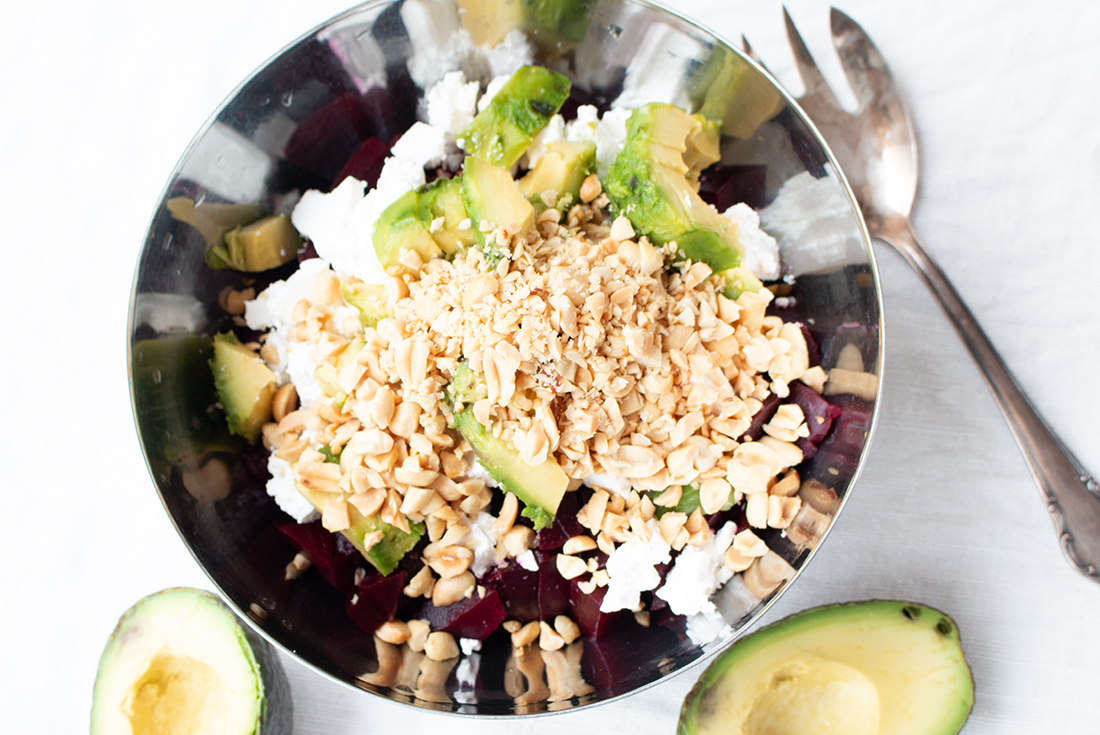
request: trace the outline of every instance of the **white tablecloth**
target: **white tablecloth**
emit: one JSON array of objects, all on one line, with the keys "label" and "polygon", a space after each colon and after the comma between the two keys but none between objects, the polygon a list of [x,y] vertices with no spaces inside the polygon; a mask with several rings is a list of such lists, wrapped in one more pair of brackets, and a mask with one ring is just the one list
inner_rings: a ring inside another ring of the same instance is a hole
[{"label": "white tablecloth", "polygon": [[[300,33],[345,8],[342,0],[192,0],[186,3],[40,1],[9,6],[0,34],[4,102],[0,120],[0,222],[5,256],[0,274],[4,343],[0,374],[7,393],[0,430],[7,521],[0,542],[2,570],[0,705],[5,733],[75,733],[85,729],[97,659],[118,616],[141,596],[172,585],[211,586],[172,528],[147,475],[132,425],[126,375],[126,311],[134,263],[160,189],[194,132],[240,80]],[[843,7],[870,32],[893,68],[921,135],[923,176],[915,224],[1036,403],[1087,467],[1100,472],[1098,365],[1100,361],[1100,250],[1100,130],[1096,89],[1100,80],[1100,6],[1083,0],[931,0],[905,4],[848,0]],[[887,316],[884,402],[870,460],[844,514],[806,574],[761,622],[821,603],[879,597],[914,599],[941,608],[958,622],[978,692],[966,734],[1095,732],[1100,721],[1100,586],[1073,571],[1061,556],[1050,521],[1014,442],[975,368],[921,282],[892,251],[878,247]],[[285,658],[294,696],[296,732],[330,734],[444,728],[451,733],[504,733],[517,725],[419,713],[343,688]],[[531,734],[583,728],[600,733],[670,733],[698,667],[636,697],[586,712],[524,722]],[[679,0],[676,7],[732,39],[746,33],[780,79],[797,90],[777,0]],[[788,0],[788,6],[827,75],[843,78],[829,46],[828,5],[820,0]]]}]

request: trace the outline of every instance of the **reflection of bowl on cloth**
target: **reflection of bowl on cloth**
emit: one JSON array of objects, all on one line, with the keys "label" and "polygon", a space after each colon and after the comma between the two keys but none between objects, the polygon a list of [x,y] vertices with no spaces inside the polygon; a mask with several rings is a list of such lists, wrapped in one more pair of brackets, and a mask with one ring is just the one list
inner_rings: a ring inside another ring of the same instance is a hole
[{"label": "reflection of bowl on cloth", "polygon": [[223,595],[269,639],[317,670],[354,687],[426,708],[485,715],[550,712],[600,702],[640,690],[720,648],[756,619],[804,566],[830,525],[860,467],[873,420],[881,358],[880,304],[869,246],[861,221],[822,144],[786,95],[738,54],[698,27],[665,11],[638,3],[609,0],[595,4],[587,29],[562,16],[525,15],[522,32],[503,33],[507,19],[460,13],[452,0],[410,0],[361,6],[331,21],[288,48],[240,87],[195,140],[169,181],[163,201],[183,196],[195,203],[255,205],[277,212],[304,189],[328,190],[352,154],[370,137],[388,141],[415,123],[424,88],[455,67],[486,81],[527,47],[537,63],[562,72],[573,81],[572,104],[632,106],[659,99],[724,120],[720,176],[704,177],[703,186],[720,210],[742,200],[759,209],[779,198],[787,205],[764,210],[764,225],[791,254],[793,283],[779,283],[778,315],[806,325],[826,370],[834,370],[839,394],[827,396],[839,414],[821,448],[801,466],[801,511],[790,528],[759,531],[772,552],[730,582],[713,598],[734,632],[701,646],[693,644],[682,617],[657,614],[646,628],[631,617],[597,641],[583,639],[560,652],[515,657],[507,633],[498,630],[478,650],[440,664],[395,647],[378,646],[346,615],[346,597],[312,572],[288,582],[284,573],[295,552],[273,525],[288,520],[265,493],[267,451],[227,434],[207,366],[214,334],[234,326],[218,301],[225,289],[261,288],[295,271],[296,262],[257,275],[209,268],[203,260],[207,243],[198,230],[173,218],[163,202],[154,217],[137,270],[131,307],[130,368],[135,417],[153,479],[182,537]]}]

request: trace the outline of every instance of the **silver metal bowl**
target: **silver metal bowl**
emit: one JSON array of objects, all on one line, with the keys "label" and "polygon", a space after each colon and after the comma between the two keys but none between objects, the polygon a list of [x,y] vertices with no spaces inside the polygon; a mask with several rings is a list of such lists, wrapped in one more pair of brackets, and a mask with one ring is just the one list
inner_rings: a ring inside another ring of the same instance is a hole
[{"label": "silver metal bowl", "polygon": [[[538,686],[546,675],[542,661],[517,661],[503,631],[488,638],[478,653],[438,666],[407,651],[397,672],[387,671],[373,642],[345,613],[345,597],[311,572],[289,583],[283,573],[294,552],[273,525],[288,520],[264,492],[266,452],[227,435],[207,364],[213,335],[234,325],[218,301],[225,287],[262,286],[293,271],[297,263],[253,276],[205,266],[205,242],[196,230],[172,218],[164,203],[177,194],[208,202],[259,203],[273,211],[285,195],[311,188],[327,189],[351,153],[368,136],[387,140],[415,122],[422,91],[410,75],[410,60],[425,74],[423,26],[458,22],[454,0],[387,0],[358,6],[305,35],[241,84],[198,134],[169,178],[136,268],[129,319],[129,363],[134,416],[153,482],[182,538],[223,596],[263,635],[308,666],[351,687],[422,708],[487,716],[548,713],[604,702],[639,691],[720,650],[751,625],[794,580],[828,530],[863,462],[878,403],[875,396],[831,398],[849,408],[854,419],[835,426],[826,447],[799,469],[833,488],[840,501],[806,523],[803,535],[772,531],[766,541],[795,572],[757,600],[736,577],[720,602],[734,633],[700,647],[690,642],[681,619],[656,616],[649,628],[631,623],[597,643],[581,640],[571,654],[592,692],[558,699]],[[529,28],[539,62],[571,76],[577,99],[605,106],[625,93],[649,94],[641,80],[660,69],[663,83],[696,110],[714,82],[713,70],[724,60],[747,74],[741,101],[751,105],[763,94],[778,102],[777,113],[745,138],[723,137],[723,165],[741,166],[743,187],[758,208],[772,201],[782,183],[806,171],[831,195],[804,206],[782,246],[796,271],[779,314],[803,322],[819,344],[823,368],[834,367],[844,345],[854,344],[868,374],[881,375],[881,301],[868,236],[846,184],[824,142],[792,100],[769,76],[711,33],[662,8],[632,0],[598,0],[580,42]]]}]

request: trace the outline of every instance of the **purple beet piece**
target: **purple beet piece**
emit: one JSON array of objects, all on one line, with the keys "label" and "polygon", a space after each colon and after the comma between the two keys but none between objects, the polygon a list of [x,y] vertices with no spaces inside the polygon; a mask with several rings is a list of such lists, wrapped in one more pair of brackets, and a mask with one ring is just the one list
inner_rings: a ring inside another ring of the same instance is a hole
[{"label": "purple beet piece", "polygon": [[362,556],[348,540],[340,534],[334,534],[324,529],[319,521],[305,524],[286,522],[275,523],[275,527],[299,551],[309,557],[313,565],[324,579],[343,594],[348,594],[354,587],[355,568],[362,566]]},{"label": "purple beet piece", "polygon": [[835,486],[838,482],[845,481],[853,476],[868,434],[870,430],[873,407],[871,403],[854,396],[839,395],[831,397],[833,404],[841,409],[840,415],[834,419],[831,431],[818,447],[818,451],[812,464],[812,475],[831,486]]},{"label": "purple beet piece", "polygon": [[535,548],[545,551],[550,551],[558,549],[570,538],[585,532],[577,519],[577,514],[580,509],[578,492],[566,492],[560,503],[552,525],[536,533]]},{"label": "purple beet piece", "polygon": [[820,350],[816,339],[806,324],[800,321],[798,324],[803,335],[807,347],[809,367],[813,367],[820,364]]},{"label": "purple beet piece", "polygon": [[842,414],[842,409],[828,402],[818,393],[799,381],[793,381],[790,385],[790,402],[796,403],[802,410],[806,418],[806,423],[810,431],[809,435],[805,438],[808,442],[815,445],[820,443],[828,433],[834,419]]},{"label": "purple beet piece", "polygon": [[606,594],[607,587],[596,587],[591,594],[579,589],[579,578],[570,581],[569,600],[573,618],[586,639],[598,640],[633,618],[629,611],[621,610],[609,613],[601,612],[599,608]]},{"label": "purple beet piece", "polygon": [[421,607],[417,616],[428,621],[432,629],[448,632],[457,637],[482,640],[496,630],[507,617],[496,590],[489,588],[483,597],[479,597],[476,593],[470,597],[448,606],[438,607],[427,600]]},{"label": "purple beet piece", "polygon": [[493,570],[481,580],[485,586],[494,590],[498,595],[502,606],[508,618],[527,622],[540,619],[539,608],[539,582],[540,572],[527,570],[515,562],[493,568]]},{"label": "purple beet piece", "polygon": [[562,577],[557,569],[557,554],[539,550],[534,553],[539,566],[537,603],[539,619],[551,621],[559,615],[566,614],[569,609],[570,591],[569,582]]},{"label": "purple beet piece", "polygon": [[720,213],[732,206],[742,202],[757,210],[767,205],[765,194],[765,186],[767,167],[763,165],[729,165],[715,164],[704,171],[700,176],[699,196],[706,202],[713,205]]},{"label": "purple beet piece", "polygon": [[367,183],[372,189],[377,184],[385,159],[390,153],[391,147],[376,137],[369,137],[361,144],[347,161],[333,182],[333,189],[350,176]]},{"label": "purple beet piece", "polygon": [[402,569],[383,577],[379,575],[365,578],[356,588],[354,593],[349,596],[346,608],[347,613],[365,632],[372,634],[382,624],[394,618],[403,590],[406,585],[407,575]]},{"label": "purple beet piece", "polygon": [[774,394],[769,394],[761,407],[754,416],[751,425],[742,436],[740,441],[754,441],[760,438],[763,433],[763,427],[773,416],[781,403],[781,399]]}]

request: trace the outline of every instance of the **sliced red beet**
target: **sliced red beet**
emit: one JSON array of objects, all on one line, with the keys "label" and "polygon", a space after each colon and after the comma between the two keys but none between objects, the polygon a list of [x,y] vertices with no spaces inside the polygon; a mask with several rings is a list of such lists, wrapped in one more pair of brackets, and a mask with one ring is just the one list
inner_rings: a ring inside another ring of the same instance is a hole
[{"label": "sliced red beet", "polygon": [[842,412],[841,408],[830,403],[819,394],[799,381],[795,381],[790,384],[790,402],[796,403],[802,410],[810,433],[804,440],[815,445],[820,443],[828,433],[834,419],[838,417]]},{"label": "sliced red beet", "polygon": [[488,589],[484,597],[479,597],[477,593],[470,597],[448,606],[438,607],[427,600],[420,608],[416,617],[427,620],[433,631],[445,631],[456,637],[483,640],[501,625],[507,617],[496,589]]},{"label": "sliced red beet", "polygon": [[570,538],[585,533],[584,529],[577,519],[580,503],[579,491],[566,492],[561,500],[552,525],[536,533],[535,548],[545,551],[550,551],[558,549]]},{"label": "sliced red beet", "polygon": [[275,527],[299,551],[309,557],[313,565],[324,579],[343,594],[348,594],[354,587],[355,568],[367,566],[358,550],[341,534],[334,534],[324,529],[319,520],[305,524],[286,522],[275,523]]},{"label": "sliced red beet", "polygon": [[713,204],[720,213],[732,206],[742,202],[757,210],[767,205],[765,189],[767,167],[763,165],[728,165],[716,164],[704,170],[700,176],[699,196],[709,204]]},{"label": "sliced red beet", "polygon": [[562,577],[558,571],[556,562],[557,554],[543,551],[536,551],[535,556],[539,566],[538,577],[538,593],[537,598],[539,618],[550,622],[559,615],[566,614],[569,609],[569,601],[570,593],[569,582]]},{"label": "sliced red beet", "polygon": [[751,425],[742,436],[740,441],[754,441],[760,438],[763,433],[763,427],[773,416],[781,403],[781,399],[774,394],[769,394],[761,407],[754,416]]},{"label": "sliced red beet", "polygon": [[514,561],[495,568],[481,580],[485,586],[496,591],[508,619],[515,619],[523,622],[527,622],[540,619],[539,606],[539,582],[540,572],[527,570]]},{"label": "sliced red beet", "polygon": [[840,415],[834,419],[831,431],[820,445],[812,463],[812,475],[831,486],[851,478],[854,474],[870,428],[873,408],[871,403],[855,396],[840,395],[831,397],[833,404],[841,409]]},{"label": "sliced red beet", "polygon": [[369,137],[361,144],[347,161],[333,182],[333,189],[350,176],[367,183],[371,188],[375,187],[382,170],[385,158],[390,155],[391,147],[376,137]]},{"label": "sliced red beet", "polygon": [[606,594],[607,587],[596,587],[591,594],[579,589],[579,579],[570,580],[569,601],[573,617],[585,638],[597,640],[618,627],[632,621],[633,616],[629,611],[621,610],[608,613],[600,612],[600,606]]},{"label": "sliced red beet", "polygon": [[346,607],[347,613],[365,632],[373,634],[380,625],[394,618],[403,590],[406,585],[407,576],[402,569],[384,577],[380,576],[367,577],[357,586],[354,593],[350,595]]}]

